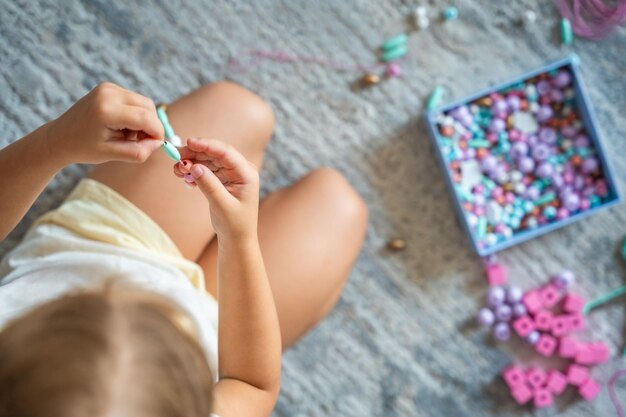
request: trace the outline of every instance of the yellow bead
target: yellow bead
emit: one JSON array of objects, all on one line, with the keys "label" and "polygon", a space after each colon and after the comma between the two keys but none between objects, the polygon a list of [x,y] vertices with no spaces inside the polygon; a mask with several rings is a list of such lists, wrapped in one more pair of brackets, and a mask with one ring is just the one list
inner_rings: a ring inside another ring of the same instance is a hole
[{"label": "yellow bead", "polygon": [[361,79],[361,81],[362,85],[366,87],[374,85],[379,83],[381,80],[380,76],[373,74],[369,73],[364,75]]},{"label": "yellow bead", "polygon": [[397,238],[396,238],[389,240],[387,244],[387,248],[393,251],[400,251],[405,249],[406,248],[406,244],[405,240]]}]

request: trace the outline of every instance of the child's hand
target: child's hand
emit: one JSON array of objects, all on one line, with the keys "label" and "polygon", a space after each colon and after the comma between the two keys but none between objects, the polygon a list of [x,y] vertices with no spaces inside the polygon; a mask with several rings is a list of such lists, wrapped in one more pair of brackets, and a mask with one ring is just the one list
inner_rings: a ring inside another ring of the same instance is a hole
[{"label": "child's hand", "polygon": [[144,162],[162,143],[164,129],[158,118],[154,103],[148,98],[110,83],[102,83],[82,98],[57,119],[48,124],[48,140],[54,144],[53,150],[66,164],[77,163],[100,163],[112,160],[118,160],[132,162]]},{"label": "child's hand", "polygon": [[209,201],[211,218],[214,229],[219,238],[234,239],[256,238],[257,230],[259,195],[259,177],[256,167],[234,148],[218,140],[189,138],[186,146],[180,150],[182,160],[189,160],[194,164],[190,167],[183,166],[179,163],[174,166],[174,171],[177,176],[181,177],[188,172],[192,175],[197,185]]}]

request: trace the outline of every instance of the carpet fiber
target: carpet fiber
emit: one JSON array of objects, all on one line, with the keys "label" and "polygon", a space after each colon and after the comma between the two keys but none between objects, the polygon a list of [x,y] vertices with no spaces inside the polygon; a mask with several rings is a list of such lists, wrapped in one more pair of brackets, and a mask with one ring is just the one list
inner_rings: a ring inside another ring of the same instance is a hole
[{"label": "carpet fiber", "polygon": [[[275,411],[275,416],[516,416],[533,414],[529,409],[516,407],[497,374],[520,346],[496,346],[472,321],[486,290],[479,259],[472,253],[460,229],[421,119],[425,99],[436,83],[447,86],[447,100],[458,98],[575,51],[581,57],[583,73],[619,183],[626,177],[626,145],[625,28],[599,43],[577,39],[572,47],[561,47],[558,37],[558,16],[550,1],[522,0],[511,2],[457,0],[461,19],[445,24],[433,20],[429,30],[414,35],[409,42],[414,57],[402,67],[404,76],[359,93],[349,88],[359,75],[341,73],[316,65],[263,62],[251,71],[234,73],[227,66],[230,56],[252,48],[283,50],[293,54],[324,56],[351,63],[375,61],[375,48],[387,37],[409,28],[413,1],[179,1],[3,1],[0,5],[0,145],[5,145],[59,114],[100,81],[108,80],[166,102],[204,83],[227,78],[246,86],[268,100],[276,113],[277,129],[268,151],[262,179],[264,193],[285,185],[318,166],[331,166],[341,170],[364,197],[370,209],[370,228],[362,252],[341,300],[334,312],[296,347],[284,355],[283,389]],[[511,280],[526,288],[544,281],[549,274],[567,266],[580,274],[579,291],[592,297],[624,283],[625,268],[617,247],[624,234],[626,207],[620,205],[574,225],[507,250],[500,259],[510,269]],[[58,204],[89,168],[74,165],[59,173],[14,233],[1,244],[0,256],[15,245],[35,217]],[[589,337],[607,340],[614,354],[625,347],[624,302],[620,302],[591,315]],[[573,391],[560,398],[555,408],[542,415],[609,416],[613,413],[606,387],[593,403],[579,402]],[[613,370],[624,366],[624,359],[615,358],[592,372],[604,384]],[[516,25],[517,18],[529,7],[537,12],[540,20],[528,30]],[[385,251],[386,240],[399,235],[409,243],[405,252],[394,254]],[[431,13],[439,13],[450,2],[438,0],[428,2]]]}]

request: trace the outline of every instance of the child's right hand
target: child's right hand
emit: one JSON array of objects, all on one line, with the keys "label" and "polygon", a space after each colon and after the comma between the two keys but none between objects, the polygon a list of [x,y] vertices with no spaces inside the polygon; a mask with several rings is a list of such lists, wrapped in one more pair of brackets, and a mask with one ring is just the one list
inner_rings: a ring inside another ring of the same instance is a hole
[{"label": "child's right hand", "polygon": [[[189,138],[186,146],[180,149],[181,158],[193,162],[190,171],[197,185],[209,201],[211,219],[217,238],[233,239],[239,241],[257,237],[257,231],[259,196],[259,175],[255,165],[250,162],[239,152],[233,147],[218,140]],[[180,177],[184,175],[178,162],[174,167],[175,174]]]},{"label": "child's right hand", "polygon": [[47,125],[47,135],[57,157],[61,158],[65,164],[80,163],[100,163],[112,160],[118,160],[130,162],[144,162],[162,143],[164,129],[158,118],[153,100],[110,83],[102,83],[82,98],[58,118]]}]

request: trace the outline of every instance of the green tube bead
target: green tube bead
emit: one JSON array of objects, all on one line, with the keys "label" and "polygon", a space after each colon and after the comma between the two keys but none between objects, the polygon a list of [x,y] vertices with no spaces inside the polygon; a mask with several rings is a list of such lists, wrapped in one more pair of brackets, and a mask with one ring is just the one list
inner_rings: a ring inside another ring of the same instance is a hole
[{"label": "green tube bead", "polygon": [[570,21],[566,18],[562,18],[560,23],[561,37],[562,43],[565,45],[571,45],[573,41],[573,33]]},{"label": "green tube bead", "polygon": [[444,90],[443,87],[438,85],[435,88],[430,95],[428,100],[427,103],[427,110],[431,110],[439,106],[444,94]]},{"label": "green tube bead", "polygon": [[395,60],[402,57],[406,55],[408,51],[408,48],[404,45],[398,45],[398,46],[394,48],[384,52],[381,58],[384,62],[387,62]]},{"label": "green tube bead", "polygon": [[400,34],[398,35],[393,37],[384,42],[381,46],[381,49],[386,52],[392,50],[397,47],[401,45],[405,45],[407,42],[408,38],[406,34]]},{"label": "green tube bead", "polygon": [[180,154],[177,148],[172,144],[170,142],[164,141],[162,148],[163,150],[169,158],[176,162],[180,162],[181,158]]}]

